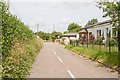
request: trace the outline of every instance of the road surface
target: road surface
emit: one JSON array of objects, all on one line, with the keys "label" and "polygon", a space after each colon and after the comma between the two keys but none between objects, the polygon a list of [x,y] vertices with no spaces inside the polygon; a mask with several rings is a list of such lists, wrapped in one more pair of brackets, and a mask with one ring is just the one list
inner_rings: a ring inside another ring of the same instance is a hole
[{"label": "road surface", "polygon": [[29,74],[28,78],[117,78],[118,76],[116,72],[111,72],[107,70],[107,69],[103,67],[99,67],[94,63],[89,60],[87,60],[84,58],[74,54],[71,52],[63,48],[63,47],[56,43],[55,43],[48,42],[44,43],[43,47],[40,52],[36,58],[35,62],[34,62],[30,71],[30,76]]}]

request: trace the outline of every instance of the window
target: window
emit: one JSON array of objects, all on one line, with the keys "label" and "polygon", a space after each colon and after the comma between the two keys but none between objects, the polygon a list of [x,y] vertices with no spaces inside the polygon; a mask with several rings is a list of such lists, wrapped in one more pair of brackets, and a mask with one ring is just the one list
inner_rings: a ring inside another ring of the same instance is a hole
[{"label": "window", "polygon": [[101,30],[97,30],[97,37],[101,37]]},{"label": "window", "polygon": [[108,37],[109,32],[108,34],[108,28],[106,28],[106,34]]}]

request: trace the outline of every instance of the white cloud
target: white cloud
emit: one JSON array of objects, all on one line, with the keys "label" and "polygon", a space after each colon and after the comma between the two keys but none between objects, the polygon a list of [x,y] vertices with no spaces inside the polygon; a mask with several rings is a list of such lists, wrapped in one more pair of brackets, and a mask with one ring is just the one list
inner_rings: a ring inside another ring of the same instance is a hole
[{"label": "white cloud", "polygon": [[[10,0],[10,2],[93,2],[95,0]],[[4,0],[7,1],[9,0]]]},{"label": "white cloud", "polygon": [[88,6],[94,5],[94,2],[63,2],[63,6],[70,9],[77,9],[85,7],[90,7]]},{"label": "white cloud", "polygon": [[68,18],[63,18],[63,20],[59,23],[61,24],[65,25],[63,24],[68,24],[72,22],[72,20]]}]

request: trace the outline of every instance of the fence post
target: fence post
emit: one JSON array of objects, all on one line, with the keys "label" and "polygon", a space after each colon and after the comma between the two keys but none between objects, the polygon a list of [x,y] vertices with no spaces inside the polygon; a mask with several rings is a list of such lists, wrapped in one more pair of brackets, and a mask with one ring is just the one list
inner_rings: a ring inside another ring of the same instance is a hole
[{"label": "fence post", "polygon": [[110,45],[111,37],[110,39],[111,33],[111,29],[109,32],[109,53],[111,53],[111,43]]},{"label": "fence post", "polygon": [[[118,31],[117,29],[118,33],[117,35],[118,39],[118,67],[119,71],[118,69],[119,80],[120,80],[120,20],[118,20]],[[118,5],[119,9],[118,12],[118,16],[120,19],[120,2],[119,0]]]}]

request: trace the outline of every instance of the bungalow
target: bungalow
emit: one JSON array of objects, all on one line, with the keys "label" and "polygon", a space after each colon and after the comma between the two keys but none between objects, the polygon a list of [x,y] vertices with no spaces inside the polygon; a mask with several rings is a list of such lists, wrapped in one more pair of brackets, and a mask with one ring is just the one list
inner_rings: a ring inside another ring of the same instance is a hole
[{"label": "bungalow", "polygon": [[116,28],[111,25],[113,24],[110,24],[110,20],[106,20],[108,21],[99,22],[95,24],[87,26],[84,27],[86,28],[84,28],[79,31],[80,37],[81,39],[81,36],[89,37],[88,38],[89,41],[91,38],[92,35],[95,39],[100,38],[104,38],[105,42],[107,40],[108,32],[110,35],[110,37],[114,37],[114,39],[117,35],[117,31],[114,29]]},{"label": "bungalow", "polygon": [[84,44],[85,43],[88,41],[92,40],[93,39],[104,38],[104,41],[108,40],[107,39],[108,33],[110,36],[111,37],[116,38],[117,36],[117,32],[115,28],[115,27],[112,26],[112,24],[110,24],[110,20],[106,20],[106,21],[96,23],[96,24],[86,26],[79,31],[80,32],[74,33],[69,33],[63,34],[63,39],[65,44],[69,44],[71,40],[72,41],[76,41],[75,40]]},{"label": "bungalow", "polygon": [[74,41],[79,40],[79,33],[67,33],[62,35],[64,36],[62,37],[64,41],[65,44],[69,44],[71,42],[69,41]]}]

